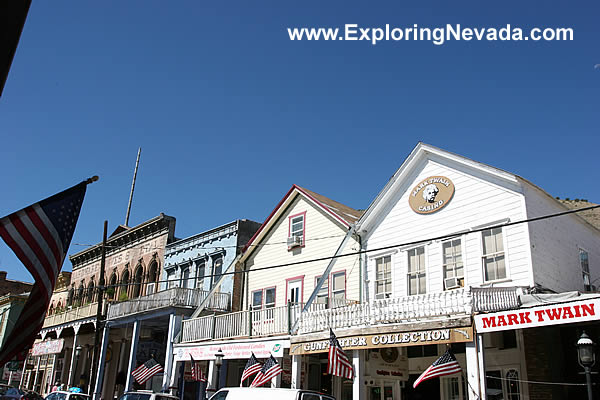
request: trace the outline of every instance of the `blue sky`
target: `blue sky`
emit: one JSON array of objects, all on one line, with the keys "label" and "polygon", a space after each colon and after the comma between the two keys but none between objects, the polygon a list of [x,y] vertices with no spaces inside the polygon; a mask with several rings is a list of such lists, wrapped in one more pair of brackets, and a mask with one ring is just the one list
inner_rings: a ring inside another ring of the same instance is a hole
[{"label": "blue sky", "polygon": [[[124,221],[137,147],[143,148],[130,225],[135,225],[163,212],[177,218],[176,236],[184,237],[242,217],[262,222],[294,182],[356,208],[366,208],[419,140],[523,176],[555,196],[587,199],[600,204],[598,163],[600,87],[600,47],[599,2],[502,2],[302,1],[145,1],[120,2],[33,1],[0,104],[0,159],[3,187],[0,215],[5,215],[97,173],[101,180],[90,186],[69,254],[101,240],[103,220],[109,220],[109,231]],[[287,27],[339,27],[352,22],[364,27],[460,24],[475,27],[573,27],[574,42],[450,42],[440,47],[427,42],[381,42],[375,46],[365,42],[291,42],[287,34]],[[33,280],[4,243],[0,243],[0,266],[12,279]],[[64,270],[72,269],[67,259]]]}]

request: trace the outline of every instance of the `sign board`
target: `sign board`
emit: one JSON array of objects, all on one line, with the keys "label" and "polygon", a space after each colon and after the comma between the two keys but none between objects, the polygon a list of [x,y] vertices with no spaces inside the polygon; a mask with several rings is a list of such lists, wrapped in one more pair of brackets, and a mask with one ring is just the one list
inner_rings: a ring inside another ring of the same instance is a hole
[{"label": "sign board", "polygon": [[407,381],[409,378],[409,372],[408,357],[405,355],[401,355],[396,347],[388,347],[369,352],[368,360],[366,364],[366,378],[382,378],[388,380],[396,380]]},{"label": "sign board", "polygon": [[600,299],[589,299],[591,300],[561,303],[545,306],[522,309],[493,313],[476,315],[474,318],[477,332],[481,333],[506,330],[546,326],[591,321],[600,319]]},{"label": "sign board", "polygon": [[419,214],[430,214],[439,211],[447,205],[453,197],[455,189],[453,182],[449,178],[442,176],[430,176],[417,184],[411,191],[409,195],[409,205],[413,211]]},{"label": "sign board", "polygon": [[[472,327],[464,327],[460,328],[451,328],[409,332],[389,333],[384,334],[353,336],[349,337],[337,337],[343,349],[347,350],[360,349],[380,348],[404,346],[439,344],[462,342],[469,342],[473,340],[473,331]],[[310,354],[327,352],[329,348],[329,340],[323,340],[295,343],[290,346],[290,355]]]},{"label": "sign board", "polygon": [[51,354],[56,354],[60,353],[63,349],[64,345],[64,339],[58,339],[54,340],[51,340],[34,343],[31,353],[32,356],[37,356]]},{"label": "sign board", "polygon": [[257,358],[268,358],[271,354],[275,357],[283,357],[284,353],[284,348],[289,348],[290,344],[289,340],[264,340],[260,341],[256,341],[236,342],[228,343],[187,346],[178,347],[174,352],[174,361],[189,361],[191,356],[196,360],[214,360],[217,352],[220,348],[224,355],[224,359],[245,359],[250,358],[252,351]]}]

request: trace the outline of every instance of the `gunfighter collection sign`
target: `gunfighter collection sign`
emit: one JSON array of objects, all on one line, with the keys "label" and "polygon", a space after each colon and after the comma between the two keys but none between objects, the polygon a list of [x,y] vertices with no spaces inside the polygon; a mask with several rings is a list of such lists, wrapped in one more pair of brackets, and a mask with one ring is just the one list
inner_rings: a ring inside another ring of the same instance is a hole
[{"label": "gunfighter collection sign", "polygon": [[[452,343],[461,342],[469,342],[473,340],[473,331],[472,327],[463,327],[459,328],[454,328],[427,330],[410,332],[404,332],[380,334],[343,337],[337,337],[340,344],[345,350],[383,348],[389,347]],[[329,340],[316,340],[318,341],[296,342],[291,344],[290,351],[291,355],[311,354],[318,353],[327,352],[329,348]]]}]

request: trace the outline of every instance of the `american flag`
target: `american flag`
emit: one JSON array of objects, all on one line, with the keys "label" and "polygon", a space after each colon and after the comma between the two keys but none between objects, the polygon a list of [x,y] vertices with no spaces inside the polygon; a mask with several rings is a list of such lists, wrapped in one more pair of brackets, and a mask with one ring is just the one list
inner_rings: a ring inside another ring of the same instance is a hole
[{"label": "american flag", "polygon": [[343,350],[332,329],[330,329],[330,343],[328,357],[328,373],[337,376],[343,377],[349,379],[353,379],[354,373],[352,364]]},{"label": "american flag", "polygon": [[137,382],[141,385],[143,384],[153,376],[158,373],[163,372],[162,366],[156,362],[153,358],[152,358],[147,361],[136,368],[132,373],[132,375]]},{"label": "american flag", "polygon": [[28,299],[12,330],[8,335],[0,351],[0,366],[3,365],[24,349],[30,346],[34,341],[43,324],[45,313],[48,307],[57,277],[67,253],[79,215],[88,183],[92,182],[94,177],[66,190],[0,219],[0,236],[14,252],[34,278],[35,282]]},{"label": "american flag", "polygon": [[449,349],[440,357],[429,367],[421,374],[413,384],[413,388],[416,388],[422,381],[430,379],[441,376],[450,375],[461,372],[462,370],[456,359]]},{"label": "american flag", "polygon": [[194,360],[191,354],[190,353],[191,363],[191,368],[192,380],[196,381],[207,382],[206,376],[204,374],[200,366],[198,361]]},{"label": "american flag", "polygon": [[251,387],[257,387],[261,386],[269,381],[274,377],[282,373],[282,369],[273,356],[271,355],[269,359],[265,363],[262,367],[260,371],[256,376],[250,386]]},{"label": "american flag", "polygon": [[242,387],[244,381],[261,370],[262,366],[258,361],[252,351],[250,359],[249,358],[243,371],[240,383],[240,387]]}]

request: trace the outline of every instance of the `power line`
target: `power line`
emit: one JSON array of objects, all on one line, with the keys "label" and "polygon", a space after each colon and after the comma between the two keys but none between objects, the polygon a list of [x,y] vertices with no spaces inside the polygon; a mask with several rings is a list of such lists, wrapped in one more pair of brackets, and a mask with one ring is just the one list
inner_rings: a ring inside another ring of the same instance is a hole
[{"label": "power line", "polygon": [[[407,242],[391,245],[370,249],[365,249],[349,253],[292,262],[243,270],[226,272],[219,274],[204,275],[203,277],[188,278],[189,280],[210,278],[225,275],[230,275],[267,270],[323,261],[327,261],[332,259],[359,255],[402,247],[408,247],[428,242],[439,241],[456,237],[469,233],[476,233],[498,228],[503,228],[520,224],[534,222],[598,208],[600,208],[600,205],[596,205],[577,209],[569,210],[563,212],[536,217],[523,220],[488,226],[481,228],[466,230],[461,232],[448,234]],[[114,287],[144,284],[143,282],[138,283],[133,282],[110,285],[105,287]],[[173,279],[161,280],[145,283],[159,283],[178,282],[183,279]]]}]

